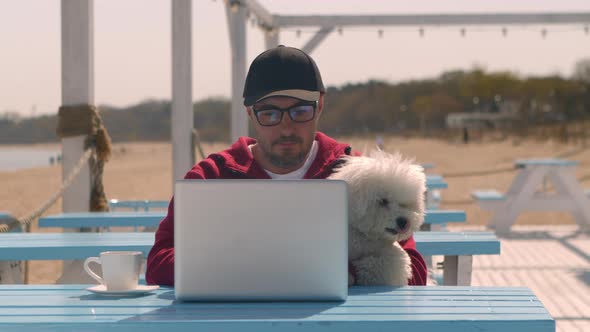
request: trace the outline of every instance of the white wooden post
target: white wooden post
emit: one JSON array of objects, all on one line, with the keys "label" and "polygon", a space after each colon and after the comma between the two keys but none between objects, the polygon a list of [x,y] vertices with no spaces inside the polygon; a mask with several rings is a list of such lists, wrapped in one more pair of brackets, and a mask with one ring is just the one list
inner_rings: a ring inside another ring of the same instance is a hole
[{"label": "white wooden post", "polygon": [[[67,106],[81,104],[94,105],[94,39],[93,0],[61,0],[61,31],[62,51],[61,55],[62,73],[62,105]],[[62,206],[63,212],[74,212],[89,211],[90,207],[91,179],[90,167],[86,165],[63,195]],[[64,180],[74,168],[77,162],[84,152],[85,135],[62,138],[62,177]],[[65,261],[62,274],[57,283],[91,283],[95,282],[82,270],[82,261]]]},{"label": "white wooden post", "polygon": [[303,51],[309,54],[311,54],[313,50],[321,44],[334,29],[334,27],[329,27],[325,26],[316,32],[316,33],[302,48]]},{"label": "white wooden post", "polygon": [[[61,31],[62,47],[61,61],[62,73],[62,106],[82,104],[94,105],[94,57],[93,14],[93,0],[61,0],[61,21],[62,27]],[[72,212],[89,211],[91,184],[90,170],[87,165],[81,171],[77,178],[64,193],[62,204],[63,212]],[[84,151],[85,134],[81,136],[62,138],[62,177],[64,180],[72,170]]]},{"label": "white wooden post", "polygon": [[231,93],[232,97],[231,106],[231,140],[234,141],[240,137],[248,135],[248,119],[247,114],[243,105],[243,90],[246,74],[246,11],[246,7],[239,3],[230,1],[226,6],[226,11],[231,49],[232,75],[232,86]]},{"label": "white wooden post", "polygon": [[192,134],[193,128],[192,77],[192,46],[191,31],[192,27],[191,14],[191,0],[172,0],[172,109],[171,120],[172,126],[171,130],[173,153],[173,186],[175,180],[183,179],[185,174],[190,170],[194,163],[193,138]]}]

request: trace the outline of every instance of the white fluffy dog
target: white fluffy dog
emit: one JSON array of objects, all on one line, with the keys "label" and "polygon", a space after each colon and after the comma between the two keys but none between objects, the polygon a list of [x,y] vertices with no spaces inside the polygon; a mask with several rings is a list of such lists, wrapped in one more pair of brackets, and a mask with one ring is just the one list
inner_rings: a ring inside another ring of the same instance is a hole
[{"label": "white fluffy dog", "polygon": [[422,166],[413,164],[413,160],[405,159],[399,154],[389,154],[382,151],[374,151],[368,156],[344,157],[344,162],[328,179],[339,179],[347,182],[349,191],[349,258],[355,270],[355,276],[349,275],[349,285],[379,285],[402,286],[407,284],[412,275],[410,258],[397,242],[409,238],[413,232],[418,230],[424,219],[424,207],[425,177]]}]

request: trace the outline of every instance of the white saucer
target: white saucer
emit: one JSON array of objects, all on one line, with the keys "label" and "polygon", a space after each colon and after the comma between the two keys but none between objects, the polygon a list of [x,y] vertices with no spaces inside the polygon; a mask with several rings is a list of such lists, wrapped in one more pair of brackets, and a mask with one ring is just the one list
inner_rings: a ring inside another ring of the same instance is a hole
[{"label": "white saucer", "polygon": [[101,284],[91,287],[85,289],[89,291],[97,294],[123,296],[138,295],[150,292],[159,289],[159,285],[140,285],[134,289],[122,291],[110,291],[105,288],[107,287]]}]

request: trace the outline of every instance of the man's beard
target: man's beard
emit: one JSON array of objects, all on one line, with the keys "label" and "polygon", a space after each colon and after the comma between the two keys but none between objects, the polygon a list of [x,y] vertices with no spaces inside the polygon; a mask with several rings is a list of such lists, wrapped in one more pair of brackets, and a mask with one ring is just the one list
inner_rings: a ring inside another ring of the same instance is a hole
[{"label": "man's beard", "polygon": [[287,142],[291,143],[295,143],[300,145],[304,142],[300,137],[294,136],[287,137],[282,137],[275,141],[271,143],[271,148],[267,149],[266,146],[261,145],[262,151],[265,156],[270,162],[274,166],[279,168],[286,169],[294,167],[300,165],[304,161],[307,156],[307,152],[309,152],[309,147],[302,147],[301,152],[297,153],[293,155],[280,155],[272,152],[272,146],[283,143]]}]

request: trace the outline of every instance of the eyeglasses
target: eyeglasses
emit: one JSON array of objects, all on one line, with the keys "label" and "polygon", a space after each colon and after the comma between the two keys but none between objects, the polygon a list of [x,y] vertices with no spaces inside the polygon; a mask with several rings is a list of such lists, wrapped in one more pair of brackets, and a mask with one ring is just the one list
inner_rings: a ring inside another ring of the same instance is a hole
[{"label": "eyeglasses", "polygon": [[293,122],[302,123],[310,121],[314,118],[317,105],[317,101],[306,103],[300,103],[288,108],[282,108],[272,105],[263,105],[259,110],[253,107],[253,111],[259,124],[263,126],[274,126],[279,124],[282,120],[284,112],[288,113],[289,117]]}]

